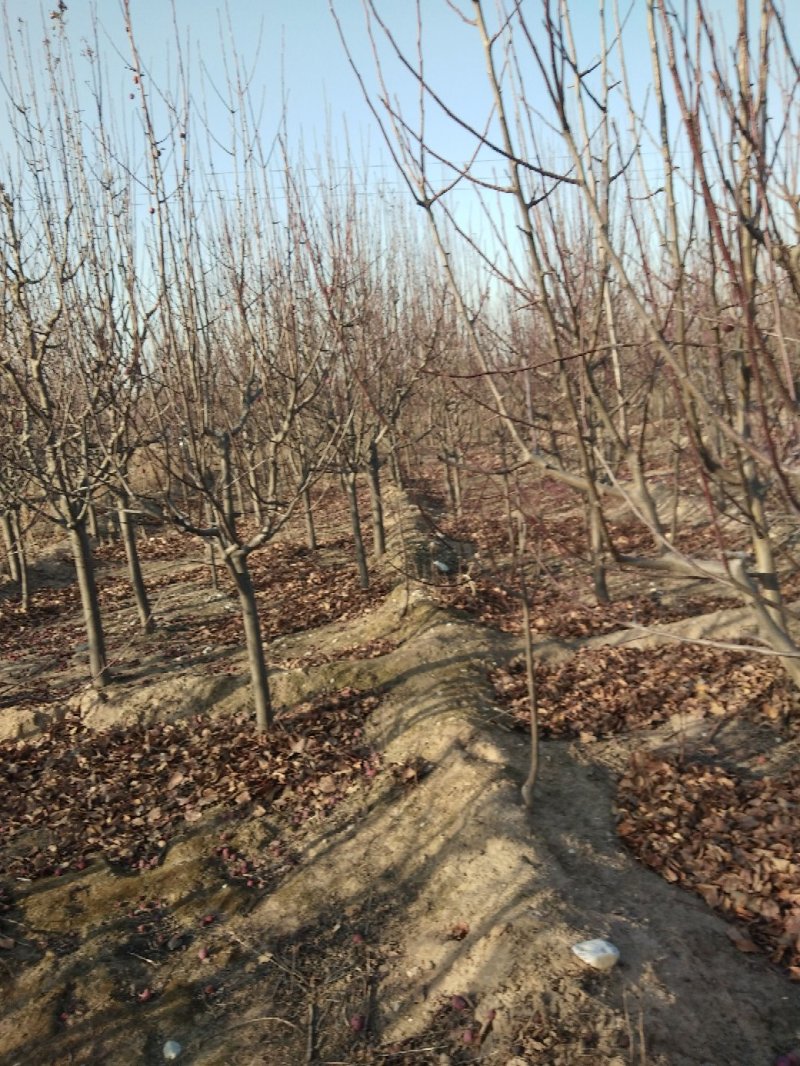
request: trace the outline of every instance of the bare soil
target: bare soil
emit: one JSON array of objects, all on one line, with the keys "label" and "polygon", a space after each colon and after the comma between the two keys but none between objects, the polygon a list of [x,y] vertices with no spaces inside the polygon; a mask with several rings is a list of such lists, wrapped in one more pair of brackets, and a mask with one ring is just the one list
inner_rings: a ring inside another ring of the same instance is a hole
[{"label": "bare soil", "polygon": [[[753,680],[753,699],[740,707],[707,663],[708,685],[693,688],[668,711],[626,719],[624,699],[595,675],[584,688],[557,688],[543,714],[542,762],[533,812],[519,803],[529,752],[514,680],[522,648],[518,629],[460,601],[464,589],[402,577],[430,530],[406,501],[392,499],[393,547],[369,594],[357,591],[345,540],[327,535],[318,556],[285,542],[266,549],[258,569],[278,716],[274,749],[252,739],[241,638],[227,589],[210,590],[200,554],[170,536],[153,535],[143,551],[160,627],[151,637],[137,634],[118,556],[109,550],[101,575],[117,678],[102,701],[85,687],[77,600],[68,564],[57,550],[40,561],[33,609],[23,618],[7,589],[0,618],[5,654],[0,670],[0,764],[6,798],[0,826],[0,1063],[157,1064],[169,1040],[180,1044],[179,1062],[207,1065],[323,1063],[700,1066],[766,1066],[800,1043],[800,984],[793,979],[794,941],[777,950],[762,919],[699,895],[683,856],[693,837],[666,804],[653,812],[643,790],[633,793],[633,812],[620,809],[617,782],[631,772],[630,755],[725,769],[733,776],[778,779],[797,764],[796,707]],[[541,606],[537,642],[544,693],[559,666],[593,651],[671,646],[660,634],[724,641],[748,635],[742,614],[730,607],[701,614],[696,585],[660,590],[667,617],[647,617],[648,635],[599,623],[563,636],[564,602]],[[112,764],[143,788],[139,829],[111,784],[103,785],[109,820],[77,852],[70,820]],[[618,946],[621,962],[607,973],[589,969],[570,950],[580,940],[605,937]],[[659,874],[636,859],[638,832],[652,844],[672,817],[675,844]],[[14,780],[29,763],[52,787],[49,801],[26,806]],[[791,796],[784,807],[784,840],[797,828],[798,811]],[[578,724],[562,712],[570,699],[587,708]],[[608,658],[605,678],[625,676],[620,660]],[[779,901],[783,917],[800,905],[796,880],[793,899]],[[626,846],[616,828],[626,816],[633,826]],[[593,607],[574,601],[581,627]],[[716,879],[738,869],[736,851]],[[670,687],[676,675],[666,670],[657,683]]]}]

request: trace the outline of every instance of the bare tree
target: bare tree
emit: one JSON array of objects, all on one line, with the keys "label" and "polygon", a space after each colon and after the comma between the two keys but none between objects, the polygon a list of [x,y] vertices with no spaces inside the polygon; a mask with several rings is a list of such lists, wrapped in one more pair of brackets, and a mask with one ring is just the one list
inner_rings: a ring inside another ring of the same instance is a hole
[{"label": "bare tree", "polygon": [[[229,149],[239,184],[221,186],[191,146],[203,129],[202,119],[194,120],[188,78],[178,49],[179,97],[160,92],[140,59],[129,4],[123,4],[148,169],[146,180],[151,206],[150,268],[158,297],[146,354],[157,390],[152,402],[160,430],[144,448],[157,490],[149,492],[117,471],[140,504],[168,518],[180,529],[217,546],[237,593],[241,611],[258,729],[267,729],[273,716],[258,607],[248,562],[250,555],[277,535],[302,501],[311,481],[325,468],[332,440],[318,440],[318,451],[299,467],[299,480],[292,480],[288,456],[300,417],[313,404],[330,376],[330,352],[325,343],[328,327],[309,303],[305,283],[304,249],[293,220],[275,209],[266,154],[258,133],[251,126],[246,84],[239,61],[232,56],[229,87],[236,123],[230,131]],[[236,506],[242,479],[247,481],[258,518],[255,529]],[[140,426],[138,439],[145,439],[147,426]]]},{"label": "bare tree", "polygon": [[[649,0],[649,46],[653,58],[655,111],[645,113],[629,85],[625,56],[639,45],[624,28],[616,3],[598,5],[598,52],[580,56],[573,31],[574,6],[566,0],[544,0],[534,8],[501,1],[492,12],[481,0],[449,5],[452,15],[471,26],[483,50],[488,103],[485,116],[468,115],[441,94],[425,75],[422,7],[417,5],[419,51],[408,55],[373,0],[365,0],[367,27],[374,52],[378,86],[371,92],[364,73],[353,65],[411,193],[427,217],[463,321],[473,365],[522,462],[576,490],[585,500],[596,591],[604,597],[606,562],[712,579],[741,597],[752,610],[761,637],[800,683],[800,666],[780,588],[779,554],[786,516],[797,511],[793,470],[784,460],[796,423],[794,382],[797,351],[786,328],[787,314],[796,315],[797,215],[789,189],[797,168],[797,63],[780,9],[772,0],[738,4],[735,59],[718,39],[705,0],[680,5]],[[719,545],[715,555],[688,556],[671,535],[658,475],[685,440]],[[503,321],[492,301],[482,301],[457,267],[456,248],[482,264],[494,287],[508,293],[509,316]],[[633,557],[614,546],[608,516],[624,512],[651,535],[653,554]],[[472,146],[463,159],[448,157],[431,138],[430,110],[451,123]],[[485,215],[481,230],[464,222],[451,193],[469,183]],[[409,77],[419,103],[414,117],[386,81],[389,59]],[[738,556],[726,547],[720,525],[732,518],[749,531],[749,550]],[[549,440],[525,412],[548,404],[559,412]],[[499,172],[488,181],[473,163],[479,153],[495,155]],[[514,386],[533,372],[537,393],[528,399]],[[525,336],[543,338],[535,361],[518,341]],[[787,119],[768,122],[771,95]],[[749,36],[755,7],[759,14],[758,41]],[[515,314],[528,317],[528,329],[512,324]]]},{"label": "bare tree", "polygon": [[15,157],[6,159],[0,189],[0,236],[4,266],[0,299],[0,374],[5,394],[12,397],[18,411],[14,460],[25,481],[27,506],[67,531],[75,563],[88,641],[90,671],[95,685],[102,686],[109,676],[89,532],[93,492],[114,468],[112,459],[131,399],[131,378],[123,373],[128,353],[111,341],[111,322],[125,316],[119,304],[117,255],[104,224],[102,185],[93,171],[79,105],[71,89],[75,81],[70,49],[59,17],[47,28],[42,86],[25,41],[15,48],[7,26],[6,90]]}]

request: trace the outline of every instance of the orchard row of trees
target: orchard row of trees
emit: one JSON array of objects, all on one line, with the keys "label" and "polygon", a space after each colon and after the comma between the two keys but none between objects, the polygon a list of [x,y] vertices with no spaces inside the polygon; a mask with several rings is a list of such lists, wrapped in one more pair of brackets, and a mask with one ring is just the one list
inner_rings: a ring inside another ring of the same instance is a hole
[{"label": "orchard row of trees", "polygon": [[[248,559],[300,512],[315,546],[312,487],[321,476],[339,478],[349,504],[360,580],[370,580],[356,492],[361,477],[369,483],[375,555],[384,552],[380,473],[402,479],[423,455],[443,461],[452,507],[460,508],[460,474],[477,446],[497,448],[505,469],[560,481],[584,508],[596,597],[607,599],[606,568],[620,564],[714,579],[750,606],[764,642],[800,684],[800,659],[780,581],[793,564],[789,533],[797,515],[800,444],[796,390],[800,358],[800,202],[798,198],[800,68],[782,12],[773,0],[737,0],[738,36],[719,40],[705,0],[647,0],[646,41],[631,41],[615,3],[599,5],[599,44],[588,57],[577,54],[568,0],[451,4],[480,40],[492,109],[488,116],[464,115],[428,81],[423,53],[406,55],[374,0],[364,0],[378,78],[356,71],[410,194],[407,208],[328,159],[309,164],[291,151],[286,121],[267,145],[255,120],[245,72],[231,56],[227,130],[212,129],[195,104],[178,45],[176,87],[157,86],[142,63],[126,3],[133,135],[116,124],[97,43],[75,56],[62,13],[51,21],[44,86],[9,29],[5,84],[15,141],[0,171],[0,401],[12,415],[0,429],[0,514],[13,572],[24,585],[24,526],[35,516],[65,529],[75,558],[95,685],[105,684],[109,671],[91,558],[97,499],[115,501],[142,627],[154,624],[136,553],[136,518],[153,515],[216,547],[239,593],[259,729],[272,721],[267,671]],[[677,549],[670,477],[703,496],[713,528],[732,518],[746,531],[750,549],[693,558]],[[429,141],[429,111],[448,117],[498,169],[493,179]],[[651,552],[631,557],[614,545],[608,515],[622,510],[650,534]],[[629,87],[630,48],[650,59],[653,103],[645,112]],[[419,111],[403,113],[383,65],[393,60],[413,80]],[[91,73],[94,114],[73,93],[77,62]],[[471,224],[454,197],[473,189]],[[224,176],[214,169],[221,144],[229,161]]]},{"label": "orchard row of trees", "polygon": [[384,551],[379,470],[389,456],[397,460],[401,417],[423,374],[430,371],[458,330],[443,279],[402,212],[379,211],[356,195],[356,174],[312,188],[304,162],[289,160],[284,127],[267,153],[250,121],[250,104],[232,71],[230,110],[237,123],[226,133],[231,172],[224,181],[199,168],[191,94],[185,82],[173,97],[150,86],[128,17],[131,95],[138,106],[141,158],[134,155],[105,118],[105,89],[95,52],[82,55],[95,77],[91,121],[67,87],[78,83],[65,27],[58,18],[48,42],[48,83],[43,95],[32,91],[36,76],[15,50],[10,55],[8,84],[17,154],[7,163],[0,188],[0,238],[3,254],[0,390],[8,418],[0,442],[0,504],[12,568],[24,585],[25,561],[22,515],[42,517],[66,530],[76,564],[94,684],[102,687],[110,676],[91,554],[98,499],[114,500],[142,627],[154,624],[137,554],[136,516],[154,516],[214,545],[233,579],[240,601],[259,728],[272,720],[266,668],[248,556],[276,535],[299,508],[305,512],[309,543],[316,543],[310,488],[322,473],[340,477],[350,503],[361,583],[369,581],[356,492],[357,476],[370,479],[377,555]]}]

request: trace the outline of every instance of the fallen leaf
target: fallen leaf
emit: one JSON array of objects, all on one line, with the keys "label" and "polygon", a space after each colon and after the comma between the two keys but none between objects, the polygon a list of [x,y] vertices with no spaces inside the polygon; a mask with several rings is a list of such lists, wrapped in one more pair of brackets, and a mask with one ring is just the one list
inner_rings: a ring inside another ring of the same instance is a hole
[{"label": "fallen leaf", "polygon": [[755,953],[759,951],[758,947],[748,936],[735,926],[731,926],[726,931],[729,938],[734,945],[739,950],[746,953]]}]

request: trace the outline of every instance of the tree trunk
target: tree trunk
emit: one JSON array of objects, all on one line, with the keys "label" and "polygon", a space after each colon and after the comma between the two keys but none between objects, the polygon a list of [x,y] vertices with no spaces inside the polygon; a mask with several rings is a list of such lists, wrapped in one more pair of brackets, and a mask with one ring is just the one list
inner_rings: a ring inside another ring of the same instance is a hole
[{"label": "tree trunk", "polygon": [[99,534],[96,509],[94,501],[94,486],[91,479],[92,463],[90,452],[89,435],[85,417],[82,425],[81,442],[83,465],[83,488],[86,494],[86,526],[87,532],[95,544],[99,543]]},{"label": "tree trunk", "polygon": [[247,473],[251,504],[255,521],[260,529],[264,524],[263,513],[258,488],[257,482],[254,470],[249,465]]},{"label": "tree trunk", "polygon": [[446,484],[451,510],[454,516],[460,517],[463,511],[462,502],[462,489],[457,454],[447,449],[445,453],[444,461]]},{"label": "tree trunk", "polygon": [[[511,484],[509,475],[505,470],[502,477],[504,489],[504,498],[507,526],[507,530],[509,541],[509,550],[512,556],[514,569],[516,569],[517,558],[520,550],[517,536],[518,530],[517,523],[515,519],[515,509],[512,501]],[[503,454],[503,464],[505,467],[505,457]]]},{"label": "tree trunk", "polygon": [[86,506],[87,522],[87,533],[95,544],[100,544],[100,539],[97,515],[97,510],[94,501],[93,496],[90,496]]},{"label": "tree trunk", "polygon": [[[217,552],[216,541],[212,538],[206,539],[206,557],[210,572],[211,580],[211,585],[215,592],[219,590],[219,580],[217,560]],[[213,510],[207,500],[204,504],[203,511],[207,524],[210,525],[214,522]]]},{"label": "tree trunk", "polygon": [[23,611],[27,612],[30,603],[29,586],[29,577],[26,551],[24,538],[20,521],[20,512],[18,507],[12,511],[10,519],[14,546],[14,552],[16,561],[17,579],[20,590],[20,603]]},{"label": "tree trunk", "polygon": [[2,532],[6,553],[10,576],[13,582],[19,583],[20,579],[19,568],[19,563],[14,535],[11,515],[11,511],[4,511],[0,517],[0,525]]},{"label": "tree trunk", "polygon": [[136,605],[141,627],[146,634],[152,632],[155,626],[146,587],[144,582],[137,548],[135,524],[128,509],[128,501],[121,500],[118,509],[118,517],[120,530],[125,550],[128,568],[128,574]]},{"label": "tree trunk", "polygon": [[104,637],[95,577],[94,564],[85,518],[72,519],[69,530],[69,536],[79,587],[82,609],[87,636],[90,673],[94,685],[101,689],[109,679]]},{"label": "tree trunk", "polygon": [[399,447],[394,437],[391,442],[391,447],[389,455],[389,464],[392,481],[398,489],[404,490],[404,476],[400,460],[399,451]]},{"label": "tree trunk", "polygon": [[529,737],[530,745],[529,767],[526,779],[521,789],[521,794],[525,807],[529,810],[533,810],[533,797],[539,769],[539,734],[536,673],[536,666],[533,651],[533,644],[531,631],[530,600],[524,574],[524,567],[520,569],[526,668],[526,674],[529,709],[530,733]]},{"label": "tree trunk", "polygon": [[302,497],[306,534],[307,545],[310,550],[317,551],[318,545],[311,499],[311,495],[309,487],[307,485],[302,488]]},{"label": "tree trunk", "polygon": [[[258,463],[257,450],[245,431],[244,436],[245,450],[246,476],[254,518],[259,529],[263,526],[264,518],[262,509],[256,468]],[[241,509],[244,511],[244,505]]]},{"label": "tree trunk", "polygon": [[216,592],[220,589],[215,541],[209,540],[206,545],[206,557],[210,572],[211,582],[212,589]]},{"label": "tree trunk", "polygon": [[379,559],[385,554],[386,548],[385,528],[380,479],[380,466],[377,447],[373,440],[369,447],[368,478],[372,515],[373,533],[373,547],[375,559]]},{"label": "tree trunk", "polygon": [[236,585],[242,616],[255,710],[257,732],[266,732],[273,724],[273,715],[266,662],[256,599],[246,557],[240,553],[224,556],[230,572]]},{"label": "tree trunk", "polygon": [[356,482],[356,474],[349,471],[343,478],[349,504],[351,523],[354,540],[357,563],[361,588],[365,589],[369,587],[369,578],[357,499]]},{"label": "tree trunk", "polygon": [[592,501],[587,501],[588,525],[594,594],[598,604],[608,604],[610,600],[607,584],[604,556],[604,539],[601,518],[597,505]]},{"label": "tree trunk", "polygon": [[242,477],[237,476],[234,487],[234,491],[236,499],[236,506],[239,514],[243,519],[247,514],[247,510]]}]

